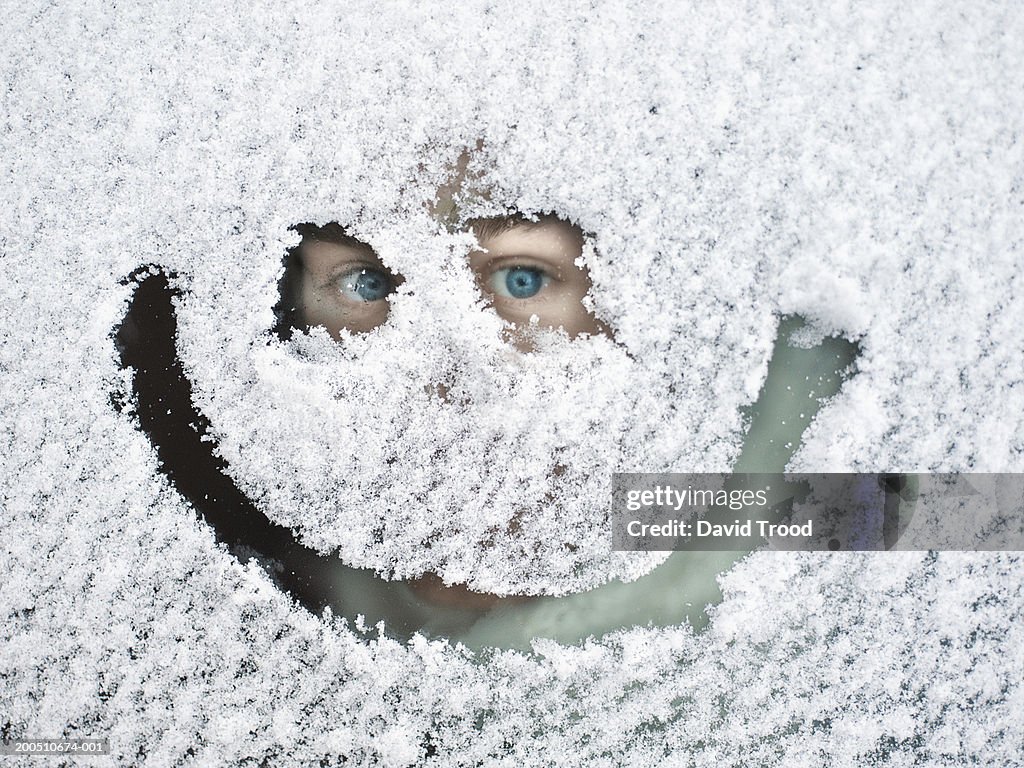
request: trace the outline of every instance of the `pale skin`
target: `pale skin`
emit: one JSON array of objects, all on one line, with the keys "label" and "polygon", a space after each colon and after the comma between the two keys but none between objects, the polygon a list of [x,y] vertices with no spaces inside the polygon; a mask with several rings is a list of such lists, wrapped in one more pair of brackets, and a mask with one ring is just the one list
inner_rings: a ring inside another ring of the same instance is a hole
[{"label": "pale skin", "polygon": [[[531,352],[533,344],[530,335],[533,329],[559,330],[572,338],[597,334],[610,335],[607,329],[581,302],[592,285],[586,269],[577,265],[585,241],[579,228],[551,215],[532,222],[516,219],[478,221],[470,224],[479,245],[467,257],[487,304],[507,323],[507,341],[522,353]],[[343,332],[366,333],[383,324],[389,315],[389,298],[403,279],[387,270],[369,246],[354,241],[338,242],[305,239],[299,249],[301,269],[295,298],[300,321],[308,326],[322,326],[337,340]],[[484,611],[503,601],[517,601],[528,598],[505,598],[471,591],[462,585],[446,586],[438,576],[429,573],[408,583],[419,598],[437,604]]]}]

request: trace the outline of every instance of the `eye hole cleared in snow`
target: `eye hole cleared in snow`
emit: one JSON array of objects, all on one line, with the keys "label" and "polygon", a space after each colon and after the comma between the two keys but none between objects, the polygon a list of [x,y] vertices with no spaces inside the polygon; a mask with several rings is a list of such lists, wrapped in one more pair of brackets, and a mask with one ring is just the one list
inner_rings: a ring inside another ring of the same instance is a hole
[{"label": "eye hole cleared in snow", "polygon": [[[520,352],[533,349],[531,335],[542,329],[563,331],[569,338],[600,333],[610,335],[609,329],[583,303],[592,285],[586,268],[581,266],[584,237],[580,228],[552,215],[537,217],[510,216],[472,220],[468,227],[477,243],[467,259],[486,304],[508,323],[506,336]],[[288,253],[281,285],[282,301],[278,308],[288,337],[292,328],[324,327],[336,341],[347,333],[367,333],[386,321],[391,301],[403,292],[415,292],[417,288],[389,270],[369,245],[347,234],[337,222],[325,225],[302,224],[295,227],[303,241]],[[441,271],[425,278],[429,283],[443,280]]]}]

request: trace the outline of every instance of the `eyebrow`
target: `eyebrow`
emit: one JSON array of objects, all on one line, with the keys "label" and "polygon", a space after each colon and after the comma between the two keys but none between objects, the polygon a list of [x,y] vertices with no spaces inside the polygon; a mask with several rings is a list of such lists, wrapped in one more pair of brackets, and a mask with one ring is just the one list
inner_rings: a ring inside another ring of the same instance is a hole
[{"label": "eyebrow", "polygon": [[479,242],[500,235],[509,230],[519,227],[530,229],[537,227],[543,224],[545,220],[543,217],[535,221],[518,214],[506,216],[471,220],[467,225],[471,228]]}]

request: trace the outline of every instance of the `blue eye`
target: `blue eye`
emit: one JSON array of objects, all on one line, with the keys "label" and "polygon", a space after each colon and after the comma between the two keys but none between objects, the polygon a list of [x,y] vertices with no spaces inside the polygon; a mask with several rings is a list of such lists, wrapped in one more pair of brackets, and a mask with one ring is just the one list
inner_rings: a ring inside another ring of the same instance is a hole
[{"label": "blue eye", "polygon": [[345,297],[351,300],[361,302],[373,302],[386,298],[392,291],[394,287],[393,281],[390,275],[382,270],[369,267],[360,267],[347,273],[340,278],[340,290]]},{"label": "blue eye", "polygon": [[521,299],[527,299],[535,296],[550,283],[551,278],[539,269],[523,266],[518,266],[496,270],[492,275],[490,281],[492,290],[499,296],[506,298]]}]

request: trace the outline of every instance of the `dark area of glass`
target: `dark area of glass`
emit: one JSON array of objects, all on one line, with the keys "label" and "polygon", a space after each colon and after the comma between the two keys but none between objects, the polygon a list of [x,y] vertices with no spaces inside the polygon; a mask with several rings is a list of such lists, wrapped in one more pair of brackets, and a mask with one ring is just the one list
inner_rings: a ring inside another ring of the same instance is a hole
[{"label": "dark area of glass", "polygon": [[289,341],[294,330],[301,327],[298,305],[299,282],[301,273],[301,265],[299,251],[300,245],[287,250],[283,263],[284,270],[278,284],[280,300],[274,308],[276,322],[273,331],[281,341]]},{"label": "dark area of glass", "polygon": [[[192,404],[190,383],[175,350],[177,323],[172,301],[177,292],[167,274],[144,266],[126,280],[137,284],[125,317],[115,336],[123,367],[132,369],[136,418],[158,454],[161,471],[212,528],[217,539],[243,563],[256,556],[283,590],[316,614],[331,602],[331,588],[310,575],[324,571],[331,559],[299,544],[289,529],[272,523],[237,487],[225,472],[226,463],[214,453],[212,441],[202,439],[209,433],[209,421]],[[287,313],[279,313],[278,333],[285,333],[290,321]],[[283,292],[282,306],[287,300],[287,294]]]}]

